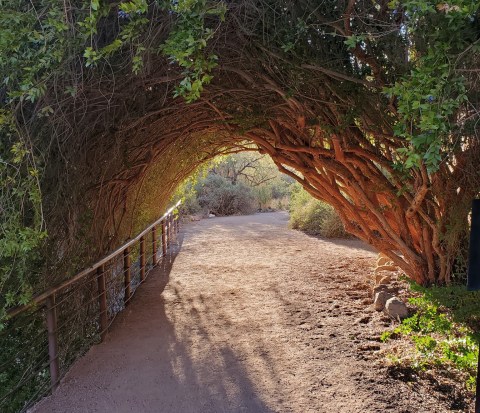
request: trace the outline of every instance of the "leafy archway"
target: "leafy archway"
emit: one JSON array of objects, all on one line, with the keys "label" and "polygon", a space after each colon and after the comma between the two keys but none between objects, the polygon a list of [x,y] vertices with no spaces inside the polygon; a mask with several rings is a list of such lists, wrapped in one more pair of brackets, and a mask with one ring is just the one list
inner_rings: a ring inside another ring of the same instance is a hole
[{"label": "leafy archway", "polygon": [[[331,0],[327,2],[250,0],[217,2],[194,0],[148,3],[142,0],[121,3],[43,0],[28,5],[9,0],[1,21],[2,85],[2,180],[10,186],[1,195],[9,212],[1,242],[10,247],[0,260],[7,270],[3,286],[13,286],[7,306],[26,298],[31,284],[28,259],[12,261],[12,257],[28,254],[41,246],[45,225],[56,254],[42,253],[52,268],[69,268],[82,265],[91,258],[89,243],[96,245],[96,255],[109,248],[157,213],[149,204],[165,201],[178,183],[202,162],[221,153],[246,149],[245,143],[253,143],[260,152],[269,154],[281,170],[296,179],[313,195],[336,207],[348,231],[384,252],[412,278],[421,284],[450,281],[454,268],[460,269],[466,238],[470,199],[478,195],[480,151],[476,127],[478,120],[478,3],[462,0],[453,4],[437,1],[368,2]],[[72,255],[81,256],[83,261],[71,263]],[[30,231],[38,237],[26,244]],[[18,276],[25,284],[18,288]]]}]

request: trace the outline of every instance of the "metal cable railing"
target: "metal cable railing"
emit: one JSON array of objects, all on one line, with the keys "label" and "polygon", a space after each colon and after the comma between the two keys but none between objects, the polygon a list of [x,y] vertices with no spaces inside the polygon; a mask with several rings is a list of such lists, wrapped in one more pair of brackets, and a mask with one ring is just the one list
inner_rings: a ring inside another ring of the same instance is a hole
[{"label": "metal cable railing", "polygon": [[30,407],[40,398],[55,388],[72,363],[87,351],[92,345],[103,341],[116,315],[126,307],[132,298],[138,286],[145,281],[149,273],[169,251],[179,229],[178,202],[160,218],[135,237],[93,265],[60,284],[53,287],[34,297],[28,304],[9,310],[5,328],[0,334],[0,413],[14,413],[26,411]]}]

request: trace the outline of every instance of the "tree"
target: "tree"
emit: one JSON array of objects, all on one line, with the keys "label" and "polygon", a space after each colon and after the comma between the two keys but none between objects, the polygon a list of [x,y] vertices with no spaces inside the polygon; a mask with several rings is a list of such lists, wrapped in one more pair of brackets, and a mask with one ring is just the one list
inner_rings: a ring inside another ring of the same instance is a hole
[{"label": "tree", "polygon": [[[260,153],[270,155],[280,170],[301,183],[308,192],[334,206],[348,231],[384,252],[413,279],[420,283],[448,282],[460,264],[467,240],[469,201],[479,194],[478,86],[479,16],[477,1],[460,0],[450,3],[437,0],[378,2],[332,0],[320,3],[311,1],[245,0],[228,1],[184,0],[149,4],[142,0],[120,3],[40,0],[29,4],[6,1],[0,23],[1,120],[2,158],[10,165],[19,141],[26,150],[24,164],[14,182],[29,182],[31,192],[41,194],[28,200],[43,214],[33,220],[21,201],[9,195],[1,199],[18,213],[12,226],[20,230],[31,228],[42,239],[46,222],[50,244],[68,252],[56,258],[44,251],[50,265],[58,268],[79,252],[77,235],[94,243],[101,253],[132,232],[139,219],[147,220],[154,212],[141,210],[139,205],[168,198],[174,187],[198,165],[217,155],[247,149],[254,144]],[[6,258],[9,275],[20,262],[25,273],[29,261]],[[26,255],[18,245],[15,253]],[[19,301],[15,293],[9,303]]]},{"label": "tree", "polygon": [[266,183],[274,179],[278,176],[278,172],[275,167],[265,162],[265,156],[247,152],[245,153],[234,154],[224,158],[221,162],[214,164],[210,172],[221,176],[230,180],[235,185],[240,180],[252,188]]}]

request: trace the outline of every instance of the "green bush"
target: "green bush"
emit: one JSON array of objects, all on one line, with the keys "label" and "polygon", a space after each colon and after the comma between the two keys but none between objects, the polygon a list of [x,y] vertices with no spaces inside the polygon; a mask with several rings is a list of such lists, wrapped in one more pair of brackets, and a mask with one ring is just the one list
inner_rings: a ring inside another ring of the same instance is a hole
[{"label": "green bush", "polygon": [[181,199],[182,203],[180,207],[180,213],[183,215],[191,215],[199,213],[202,209],[198,201],[197,197],[197,193],[195,187],[195,182],[189,181],[178,189],[172,202],[172,203],[176,203],[177,200]]},{"label": "green bush", "polygon": [[220,215],[245,214],[252,213],[256,211],[269,211],[279,209],[286,210],[289,202],[290,187],[293,183],[293,179],[280,173],[271,159],[249,153],[240,153],[222,157],[207,163],[198,168],[194,173],[179,185],[171,199],[172,204],[182,199],[181,213],[185,215],[198,214],[205,214],[209,212]]},{"label": "green bush", "polygon": [[240,214],[249,214],[255,212],[255,199],[252,190],[244,184],[238,182],[234,184],[229,180],[221,176],[214,174],[209,174],[206,179],[197,185],[198,203],[205,212],[212,213],[216,215],[224,216]]},{"label": "green bush", "polygon": [[332,207],[326,203],[318,200],[314,198],[298,185],[295,185],[291,195],[290,208],[290,226],[295,229],[298,229],[311,235],[317,235],[329,238],[340,238],[348,236],[338,215]]}]

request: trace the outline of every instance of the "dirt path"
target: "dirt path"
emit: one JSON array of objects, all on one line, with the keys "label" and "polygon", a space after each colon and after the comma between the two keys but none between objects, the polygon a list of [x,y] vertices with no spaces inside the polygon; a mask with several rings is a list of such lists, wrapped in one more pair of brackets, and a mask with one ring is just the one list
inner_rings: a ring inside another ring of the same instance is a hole
[{"label": "dirt path", "polygon": [[208,413],[227,412],[337,413],[402,412],[449,412],[451,408],[421,386],[413,386],[390,377],[376,352],[380,347],[378,336],[389,321],[371,310],[365,278],[373,266],[375,254],[359,241],[324,241],[287,229],[287,215],[280,212],[250,216],[208,219],[185,227],[181,251],[172,264],[156,271],[138,292],[131,305],[118,317],[105,343],[96,346],[74,366],[54,395],[36,406],[35,413],[70,412]]}]

